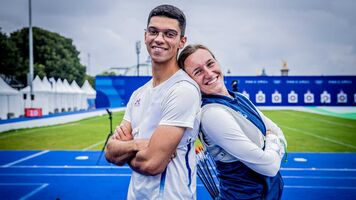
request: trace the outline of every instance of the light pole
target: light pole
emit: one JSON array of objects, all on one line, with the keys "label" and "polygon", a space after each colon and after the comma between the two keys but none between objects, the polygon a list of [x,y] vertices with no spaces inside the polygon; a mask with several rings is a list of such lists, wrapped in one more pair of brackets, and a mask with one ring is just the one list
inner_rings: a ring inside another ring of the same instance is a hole
[{"label": "light pole", "polygon": [[137,76],[139,76],[139,57],[141,45],[141,41],[136,41],[136,47],[137,61]]},{"label": "light pole", "polygon": [[86,72],[89,76],[90,74],[90,53],[88,53],[87,56],[87,72]]},{"label": "light pole", "polygon": [[31,108],[32,106],[32,102],[34,99],[33,90],[33,86],[32,82],[34,74],[33,73],[33,44],[32,27],[32,21],[31,4],[31,0],[29,0],[29,70],[28,83],[30,87],[30,92]]}]

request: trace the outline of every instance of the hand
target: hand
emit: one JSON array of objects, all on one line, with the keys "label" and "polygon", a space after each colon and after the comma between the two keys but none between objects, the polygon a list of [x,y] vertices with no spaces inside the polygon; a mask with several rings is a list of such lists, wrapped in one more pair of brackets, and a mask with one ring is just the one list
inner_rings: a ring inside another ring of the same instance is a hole
[{"label": "hand", "polygon": [[266,136],[270,134],[273,134],[271,130],[269,129],[267,129],[266,132]]},{"label": "hand", "polygon": [[143,150],[147,148],[149,143],[149,140],[145,139],[136,139],[134,140],[135,142],[135,148],[134,146],[135,151],[139,151]]},{"label": "hand", "polygon": [[126,126],[122,124],[118,126],[117,126],[115,130],[113,135],[113,139],[124,141],[128,141],[133,139],[132,133],[129,131],[127,127],[124,127]]}]

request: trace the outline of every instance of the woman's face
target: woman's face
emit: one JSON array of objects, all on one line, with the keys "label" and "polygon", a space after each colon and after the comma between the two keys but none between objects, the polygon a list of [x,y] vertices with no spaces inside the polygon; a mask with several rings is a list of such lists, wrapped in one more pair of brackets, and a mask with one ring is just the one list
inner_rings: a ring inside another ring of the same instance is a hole
[{"label": "woman's face", "polygon": [[226,95],[227,91],[224,83],[223,76],[219,63],[214,59],[210,52],[204,49],[199,49],[185,59],[184,66],[185,70],[188,74],[199,86],[203,94],[215,94]]}]

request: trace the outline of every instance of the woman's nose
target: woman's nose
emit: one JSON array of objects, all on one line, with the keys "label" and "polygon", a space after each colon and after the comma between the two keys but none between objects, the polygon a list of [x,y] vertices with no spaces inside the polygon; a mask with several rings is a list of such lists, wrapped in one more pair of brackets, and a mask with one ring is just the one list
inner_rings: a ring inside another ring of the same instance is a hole
[{"label": "woman's nose", "polygon": [[214,74],[212,70],[210,69],[205,69],[205,73],[204,71],[206,77],[209,78],[213,76]]}]

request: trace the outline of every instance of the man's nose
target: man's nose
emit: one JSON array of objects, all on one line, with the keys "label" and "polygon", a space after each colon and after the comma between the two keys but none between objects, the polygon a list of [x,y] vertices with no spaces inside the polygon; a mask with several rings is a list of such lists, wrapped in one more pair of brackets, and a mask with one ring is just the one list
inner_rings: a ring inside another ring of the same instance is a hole
[{"label": "man's nose", "polygon": [[158,32],[157,36],[155,37],[155,41],[162,41],[163,43],[164,37],[164,33],[162,32]]}]

